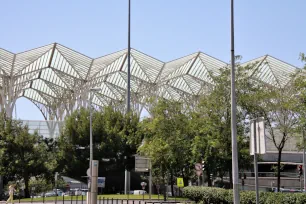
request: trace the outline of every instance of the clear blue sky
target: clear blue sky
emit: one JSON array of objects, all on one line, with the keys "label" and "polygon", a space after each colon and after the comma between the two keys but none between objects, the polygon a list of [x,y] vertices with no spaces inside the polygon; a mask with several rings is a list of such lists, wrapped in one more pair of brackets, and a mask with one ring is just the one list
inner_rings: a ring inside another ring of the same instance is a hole
[{"label": "clear blue sky", "polygon": [[[127,0],[90,0],[86,1],[76,0],[60,0],[44,1],[40,0],[12,1],[1,1],[0,6],[1,35],[0,42],[1,47],[13,52],[20,52],[50,43],[57,42],[83,53],[91,57],[97,57],[126,48],[127,44]],[[132,34],[131,41],[132,47],[164,61],[172,60],[197,51],[202,51],[226,62],[230,61],[230,0],[132,0]],[[302,67],[297,55],[301,52],[306,52],[305,0],[282,1],[278,0],[235,0],[235,44],[236,54],[242,55],[244,61],[268,54],[294,65]],[[25,99],[18,99],[17,104],[17,117],[23,119],[43,119],[37,108]]]}]

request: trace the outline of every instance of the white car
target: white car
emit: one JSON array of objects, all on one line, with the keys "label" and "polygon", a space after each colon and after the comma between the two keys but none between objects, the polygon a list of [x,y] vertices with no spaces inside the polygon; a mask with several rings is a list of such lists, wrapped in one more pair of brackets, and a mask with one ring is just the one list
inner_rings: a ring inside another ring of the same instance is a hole
[{"label": "white car", "polygon": [[148,193],[144,190],[134,190],[134,195],[141,195],[146,194]]}]

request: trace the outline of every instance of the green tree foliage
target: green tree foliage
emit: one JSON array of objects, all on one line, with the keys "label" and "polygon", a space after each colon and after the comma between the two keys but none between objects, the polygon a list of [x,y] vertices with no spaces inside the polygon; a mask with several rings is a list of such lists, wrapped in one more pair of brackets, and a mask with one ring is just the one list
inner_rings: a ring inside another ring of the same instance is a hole
[{"label": "green tree foliage", "polygon": [[306,69],[306,56],[305,53],[300,53],[300,60],[305,63],[305,64],[303,68],[304,69]]},{"label": "green tree foliage", "polygon": [[54,165],[50,165],[56,163],[56,162],[52,156],[48,151],[48,146],[45,140],[40,136],[37,133],[31,134],[28,131],[28,127],[23,125],[20,121],[12,120],[1,115],[0,120],[0,173],[5,176],[9,180],[19,180],[23,179],[25,186],[25,196],[28,197],[30,196],[29,191],[29,181],[31,177],[49,177],[52,173]]},{"label": "green tree foliage", "polygon": [[150,157],[153,165],[153,173],[156,178],[155,181],[162,182],[157,184],[167,184],[169,179],[172,189],[173,194],[173,184],[175,180],[175,177],[184,177],[186,181],[190,173],[190,165],[191,157],[190,147],[192,139],[188,117],[187,115],[183,113],[183,107],[181,103],[168,101],[160,99],[156,106],[152,107],[152,118],[145,119],[141,122],[139,131],[141,131],[145,138],[143,143],[139,149],[139,153]]},{"label": "green tree foliage", "polygon": [[[211,185],[210,174],[223,179],[224,175],[228,172],[232,184],[231,170],[232,162],[231,139],[231,110],[230,73],[230,69],[226,68],[221,70],[220,75],[216,76],[211,75],[216,83],[210,94],[206,95],[201,98],[198,106],[192,114],[191,121],[191,128],[195,137],[192,142],[192,151],[194,163],[198,162],[205,161],[205,171],[207,175],[208,184]],[[245,121],[245,114],[243,114],[243,104],[245,91],[237,91],[237,101],[238,105],[237,116],[237,131],[239,164],[240,168],[245,168],[249,167],[250,163],[249,149],[247,133],[247,124]],[[252,86],[249,78],[247,74],[249,69],[238,66],[236,81],[237,90],[244,90],[248,89]]]},{"label": "green tree foliage", "polygon": [[[300,100],[298,96],[299,92],[295,84],[295,75],[290,77],[289,82],[284,86],[280,86],[276,80],[273,86],[264,82],[260,81],[253,81],[253,89],[248,89],[248,94],[246,97],[243,105],[249,115],[250,118],[264,117],[265,121],[265,126],[267,138],[269,140],[273,143],[278,152],[277,169],[277,175],[278,179],[277,186],[279,191],[280,185],[280,180],[281,164],[282,152],[285,146],[286,142],[297,135],[298,126],[300,118],[299,117],[298,111],[300,104]],[[255,69],[254,72],[259,71]]]},{"label": "green tree foliage", "polygon": [[[110,171],[116,169],[132,168],[134,163],[132,159],[137,149],[136,144],[140,143],[137,139],[138,135],[136,133],[139,120],[138,116],[134,114],[125,115],[118,111],[116,111],[110,107],[107,107],[100,111],[93,110],[92,123],[93,130],[94,158],[103,162],[102,159],[110,159],[110,161],[100,165],[100,171]],[[66,119],[64,129],[60,136],[58,147],[59,148],[58,157],[60,161],[60,166],[63,170],[63,173],[71,177],[80,179],[85,175],[89,165],[89,147],[90,139],[89,135],[90,131],[89,120],[89,110],[84,108],[76,111]]]}]

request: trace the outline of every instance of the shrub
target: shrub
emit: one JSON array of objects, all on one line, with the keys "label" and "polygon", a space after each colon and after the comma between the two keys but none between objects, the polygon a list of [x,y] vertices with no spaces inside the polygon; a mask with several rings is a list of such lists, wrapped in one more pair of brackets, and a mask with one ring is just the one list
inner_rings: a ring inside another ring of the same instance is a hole
[{"label": "shrub", "polygon": [[[200,187],[185,187],[183,190],[183,196],[192,200],[198,203],[209,204],[214,203],[233,204],[233,194],[232,190],[222,189],[223,188]],[[306,204],[306,194],[302,193],[278,193],[264,192],[260,192],[260,196],[259,203],[262,204]],[[256,198],[255,191],[240,191],[240,204],[255,204]]]}]

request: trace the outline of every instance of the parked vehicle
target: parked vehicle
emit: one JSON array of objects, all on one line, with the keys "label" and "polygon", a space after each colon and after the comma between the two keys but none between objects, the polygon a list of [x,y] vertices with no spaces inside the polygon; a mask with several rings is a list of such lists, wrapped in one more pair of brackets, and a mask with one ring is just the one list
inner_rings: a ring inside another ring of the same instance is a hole
[{"label": "parked vehicle", "polygon": [[50,192],[45,193],[45,197],[52,197],[56,196],[56,193],[54,191],[50,191]]},{"label": "parked vehicle", "polygon": [[148,193],[144,190],[134,190],[134,193],[132,194],[137,195],[141,195],[146,194]]}]

